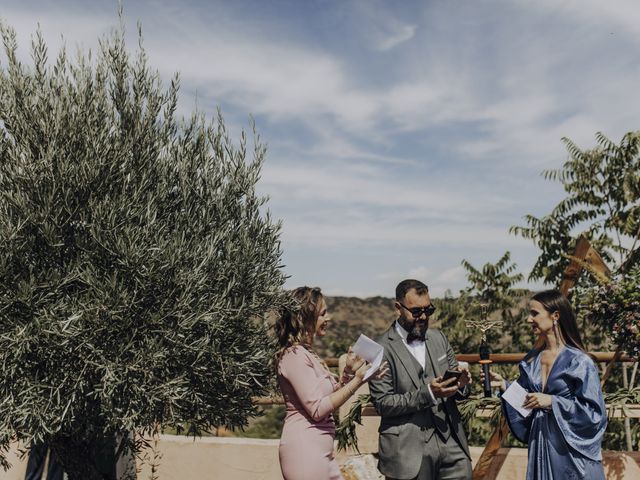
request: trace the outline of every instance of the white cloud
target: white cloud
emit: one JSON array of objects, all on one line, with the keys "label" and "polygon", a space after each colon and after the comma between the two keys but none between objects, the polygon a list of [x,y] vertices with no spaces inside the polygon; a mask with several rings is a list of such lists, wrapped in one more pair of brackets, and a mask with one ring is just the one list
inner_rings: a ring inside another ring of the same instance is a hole
[{"label": "white cloud", "polygon": [[416,279],[423,280],[429,277],[431,273],[429,269],[428,268],[424,266],[420,266],[412,269],[408,272],[408,277]]},{"label": "white cloud", "polygon": [[463,247],[478,248],[485,248],[489,247],[503,249],[522,245],[522,240],[507,234],[507,228],[487,226],[481,223],[471,223],[461,224],[426,222],[412,226],[386,221],[378,221],[368,218],[358,221],[351,221],[347,218],[328,215],[309,220],[292,217],[284,220],[283,237],[285,246],[328,248],[354,248],[369,249],[383,247],[398,249],[407,248],[436,247],[459,248]]},{"label": "white cloud", "polygon": [[397,29],[385,38],[379,42],[379,49],[385,51],[390,50],[399,45],[409,40],[414,37],[416,31],[417,25],[400,25]]},{"label": "white cloud", "polygon": [[390,175],[372,166],[332,164],[318,165],[274,164],[264,166],[261,189],[270,195],[273,206],[285,206],[293,200],[302,205],[320,210],[319,206],[323,205],[325,210],[350,204],[355,209],[392,209],[395,220],[436,220],[455,223],[465,221],[472,214],[476,221],[490,221],[502,215],[510,205],[510,199],[497,192],[487,192],[484,185],[468,185],[461,191],[455,181],[433,179],[427,188],[419,179],[412,178],[410,169],[400,183],[393,181]]},{"label": "white cloud", "polygon": [[[433,57],[434,44],[428,71],[414,72],[384,87],[362,85],[356,75],[357,66],[333,52],[266,37],[264,32],[238,31],[223,25],[209,26],[206,21],[186,12],[171,18],[172,30],[181,35],[167,35],[168,26],[157,20],[164,33],[146,32],[146,44],[153,62],[166,78],[180,70],[183,84],[197,87],[208,108],[223,99],[248,113],[263,114],[279,122],[299,121],[321,137],[331,130],[332,118],[341,128],[343,136],[332,134],[329,142],[316,142],[332,159],[338,156],[377,159],[372,150],[355,149],[345,133],[368,135],[376,143],[387,142],[395,131],[417,132],[433,126],[454,125],[460,122],[478,122],[486,133],[481,139],[463,138],[453,146],[461,154],[480,159],[513,157],[517,151],[518,161],[539,164],[542,158],[554,158],[562,149],[558,139],[563,135],[583,136],[586,131],[592,136],[599,123],[588,119],[589,113],[612,115],[617,105],[603,105],[592,98],[559,97],[551,80],[559,62],[572,54],[561,50],[550,52],[535,45],[519,45],[522,49],[486,64],[495,70],[496,86],[502,95],[497,101],[487,94],[474,71],[482,66],[477,64],[462,65],[456,61],[456,52],[447,47],[441,56]],[[109,18],[99,14],[90,15],[85,12],[63,15],[47,12],[45,28],[62,26],[83,42],[92,40],[96,32],[109,29]],[[398,20],[388,19],[388,12],[361,3],[359,9],[366,12],[366,23],[372,32],[389,23],[390,38],[410,27]],[[576,106],[583,101],[587,109],[551,126],[545,118]],[[12,14],[20,26],[33,20],[32,12]],[[593,80],[583,79],[587,83],[606,84],[596,71]],[[518,56],[528,61],[516,68]],[[574,118],[584,119],[578,129]]]},{"label": "white cloud", "polygon": [[453,284],[457,284],[465,279],[465,269],[459,265],[454,267],[447,269],[441,272],[438,276],[436,280],[439,283],[443,283],[448,285]]},{"label": "white cloud", "polygon": [[350,25],[354,31],[371,44],[372,49],[384,52],[391,50],[414,38],[418,25],[402,21],[395,13],[394,9],[383,1],[371,0],[354,1],[347,5],[346,9],[350,17],[357,20]]},{"label": "white cloud", "polygon": [[77,49],[86,52],[90,49],[95,51],[98,46],[98,39],[112,30],[117,24],[114,7],[113,17],[94,12],[79,11],[71,13],[56,9],[30,9],[26,6],[16,7],[8,5],[3,7],[0,17],[4,23],[15,30],[20,54],[23,59],[28,57],[32,37],[39,27],[47,44],[50,59],[56,56],[60,48],[64,45],[67,49],[68,57],[72,58]]},{"label": "white cloud", "polygon": [[543,8],[556,13],[564,13],[565,21],[580,24],[587,24],[594,28],[607,28],[609,34],[613,35],[622,33],[640,43],[640,11],[636,0],[618,0],[611,2],[605,2],[598,0],[566,0],[560,3],[554,0],[540,0],[536,2],[523,2],[531,9]]},{"label": "white cloud", "polygon": [[[258,130],[271,148],[259,188],[271,196],[270,209],[284,220],[284,245],[320,248],[393,249],[479,247],[491,252],[522,245],[522,241],[506,233],[515,216],[551,207],[554,200],[537,174],[543,168],[558,168],[567,155],[559,138],[568,136],[585,149],[595,144],[594,133],[601,130],[615,141],[626,131],[637,127],[639,64],[640,10],[634,0],[603,2],[599,0],[519,2],[496,0],[460,9],[450,2],[389,4],[381,1],[328,2],[320,18],[293,14],[288,10],[305,9],[305,1],[271,15],[257,2],[253,13],[231,2],[215,2],[210,5],[164,1],[135,3],[126,14],[129,35],[135,35],[134,20],[140,17],[151,66],[157,67],[165,79],[180,70],[187,113],[197,92],[199,109],[210,112],[219,104],[234,134],[250,113],[257,116]],[[118,24],[115,6],[73,2],[33,4],[11,0],[1,14],[17,30],[24,49],[39,19],[53,53],[61,43],[59,32],[64,32],[69,46],[96,46],[96,38]],[[455,290],[464,280],[464,273],[454,258],[437,265],[427,264],[437,283]],[[394,273],[381,273],[379,280],[405,277]],[[335,267],[359,270],[347,263]],[[375,271],[394,271],[386,266]]]},{"label": "white cloud", "polygon": [[378,273],[374,275],[374,278],[378,280],[393,280],[397,279],[400,275],[396,272],[385,272],[383,273]]},{"label": "white cloud", "polygon": [[397,84],[381,95],[383,110],[393,121],[395,128],[405,131],[417,131],[429,126],[442,125],[462,120],[467,121],[477,120],[481,118],[477,109],[477,101],[470,95],[471,90],[466,83],[466,79],[459,75],[451,75],[448,79],[441,77],[437,78],[419,79],[411,82],[407,81]]},{"label": "white cloud", "polygon": [[407,278],[414,278],[424,282],[428,285],[432,297],[443,297],[446,290],[453,290],[453,294],[457,294],[455,290],[465,283],[465,272],[463,266],[455,266],[441,271],[436,274],[433,269],[424,266],[420,266],[411,269],[407,272],[387,272],[375,275],[376,280],[380,280],[391,286],[394,285]]}]

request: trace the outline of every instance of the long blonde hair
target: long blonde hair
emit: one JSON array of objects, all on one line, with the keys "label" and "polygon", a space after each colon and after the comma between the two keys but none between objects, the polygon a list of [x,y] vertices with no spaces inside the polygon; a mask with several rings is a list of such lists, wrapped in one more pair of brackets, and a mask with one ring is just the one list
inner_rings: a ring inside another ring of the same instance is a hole
[{"label": "long blonde hair", "polygon": [[303,286],[295,289],[291,292],[292,297],[297,301],[297,308],[287,308],[281,312],[280,316],[276,321],[274,327],[279,347],[276,358],[278,360],[281,358],[285,350],[290,347],[296,345],[302,345],[308,348],[309,337],[313,334],[320,311],[320,307],[323,297],[320,288]]}]

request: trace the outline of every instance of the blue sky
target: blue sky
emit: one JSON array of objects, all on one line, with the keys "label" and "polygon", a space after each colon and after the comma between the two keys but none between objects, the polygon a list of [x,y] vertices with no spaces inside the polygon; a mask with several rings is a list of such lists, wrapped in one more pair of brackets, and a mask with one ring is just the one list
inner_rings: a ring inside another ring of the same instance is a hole
[{"label": "blue sky", "polygon": [[[508,251],[526,276],[538,255],[533,243],[509,234],[509,226],[522,223],[524,214],[544,215],[563,195],[560,185],[543,180],[541,170],[560,167],[567,156],[560,139],[565,135],[583,147],[593,147],[597,130],[617,142],[625,132],[639,129],[640,94],[640,5],[634,0],[575,0],[393,1],[303,0],[165,1],[124,1],[126,25],[135,49],[135,23],[140,20],[150,61],[166,80],[176,71],[181,74],[182,111],[185,115],[195,108],[213,113],[218,105],[236,138],[252,117],[269,150],[259,190],[270,197],[269,208],[283,223],[282,243],[289,286],[318,285],[331,295],[392,296],[396,282],[408,277],[422,278],[437,297],[449,288],[454,292],[466,286],[462,258],[479,267]],[[0,17],[16,29],[24,57],[38,21],[53,53],[64,42],[68,48],[96,49],[97,39],[118,24],[116,1],[42,0],[2,0]]]}]

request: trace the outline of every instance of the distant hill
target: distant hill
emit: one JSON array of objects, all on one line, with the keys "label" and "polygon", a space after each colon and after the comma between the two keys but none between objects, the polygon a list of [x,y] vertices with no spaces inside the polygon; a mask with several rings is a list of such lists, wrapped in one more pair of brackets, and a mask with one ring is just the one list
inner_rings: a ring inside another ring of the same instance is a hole
[{"label": "distant hill", "polygon": [[[338,356],[347,351],[348,347],[354,343],[360,333],[375,339],[385,331],[397,317],[393,298],[377,296],[364,299],[355,297],[325,297],[331,321],[327,334],[323,339],[316,339],[314,348],[318,354],[325,358]],[[520,297],[511,312],[512,318],[499,328],[494,328],[490,333],[490,345],[494,353],[515,352],[527,352],[535,342],[531,328],[526,321],[526,305],[531,292],[524,290],[518,292]],[[456,299],[441,299],[433,298],[434,303],[439,307],[432,326],[436,328],[442,328],[455,351],[461,353],[476,353],[480,339],[479,331],[466,328],[463,319],[457,319],[456,315],[447,313],[447,304],[451,305]],[[608,350],[607,340],[599,330],[580,317],[579,326],[584,340],[588,348],[594,350]],[[491,317],[498,318],[501,313],[493,312]]]},{"label": "distant hill", "polygon": [[[380,296],[363,299],[355,297],[325,297],[329,314],[332,320],[329,326],[327,335],[322,339],[317,339],[314,348],[323,357],[334,357],[346,352],[361,332],[374,340],[385,331],[398,316],[394,306],[395,299]],[[514,317],[513,322],[492,330],[491,346],[494,352],[528,351],[534,340],[530,329],[520,312],[524,311],[530,292],[522,291],[516,307],[511,310]],[[439,313],[435,315],[431,327],[442,328],[455,350],[461,353],[476,352],[480,336],[478,331],[466,328],[463,321],[457,320],[455,314],[452,318],[443,309],[456,300],[433,298],[434,303],[438,306]],[[500,317],[500,312],[494,312],[491,317]],[[447,325],[442,325],[443,318]]]},{"label": "distant hill", "polygon": [[361,332],[374,339],[384,332],[397,317],[394,306],[394,299],[379,296],[363,299],[355,297],[335,297],[326,297],[327,307],[331,320],[326,337],[321,340],[317,340],[314,347],[320,355],[327,357],[337,356],[345,352],[349,345],[353,344]]}]

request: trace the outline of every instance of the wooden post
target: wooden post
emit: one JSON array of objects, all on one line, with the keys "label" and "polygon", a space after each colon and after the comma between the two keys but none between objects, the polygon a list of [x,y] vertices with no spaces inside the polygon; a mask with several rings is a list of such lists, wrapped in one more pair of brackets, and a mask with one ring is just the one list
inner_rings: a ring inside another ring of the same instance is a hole
[{"label": "wooden post", "polygon": [[503,440],[509,432],[508,426],[505,418],[501,415],[499,423],[494,430],[485,447],[473,471],[473,480],[494,479],[496,478],[507,456],[496,457],[496,454],[501,447]]},{"label": "wooden post", "polygon": [[[563,295],[568,296],[568,291],[576,284],[583,267],[573,259],[565,269],[559,288],[560,291]],[[591,247],[586,237],[580,236],[577,242],[573,256],[580,260],[586,260],[587,255]]]}]

